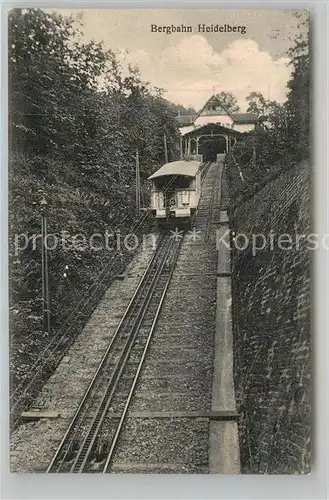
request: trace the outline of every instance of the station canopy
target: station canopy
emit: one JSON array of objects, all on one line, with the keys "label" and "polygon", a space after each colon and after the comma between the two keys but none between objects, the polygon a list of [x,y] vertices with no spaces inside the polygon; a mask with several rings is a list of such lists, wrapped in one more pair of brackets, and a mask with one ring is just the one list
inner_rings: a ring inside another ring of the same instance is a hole
[{"label": "station canopy", "polygon": [[160,177],[177,175],[195,177],[200,165],[200,162],[194,161],[189,161],[182,160],[178,161],[167,163],[149,177],[147,178],[150,180]]},{"label": "station canopy", "polygon": [[202,135],[221,134],[225,135],[229,137],[240,137],[243,133],[239,131],[216,123],[206,123],[208,124],[201,125],[197,127],[184,127],[187,129],[181,129],[181,135],[184,137],[196,137]]}]

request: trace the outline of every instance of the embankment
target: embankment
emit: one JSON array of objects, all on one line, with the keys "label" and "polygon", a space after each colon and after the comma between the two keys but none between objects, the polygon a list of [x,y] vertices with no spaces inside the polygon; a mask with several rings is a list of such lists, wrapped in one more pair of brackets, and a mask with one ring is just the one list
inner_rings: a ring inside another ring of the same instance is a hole
[{"label": "embankment", "polygon": [[[231,259],[232,265],[232,301],[234,368],[234,380],[237,409],[241,414],[239,426],[240,454],[242,473],[306,473],[310,472],[311,454],[311,383],[310,292],[311,254],[307,240],[303,235],[310,233],[310,183],[309,164],[303,163],[283,171],[252,194],[238,200],[230,198],[230,228],[235,239],[232,243]],[[260,249],[252,251],[252,235],[264,235],[267,243],[263,246],[263,236],[257,236],[256,242]],[[230,192],[234,192],[234,176],[226,175],[224,182],[229,182]]]}]

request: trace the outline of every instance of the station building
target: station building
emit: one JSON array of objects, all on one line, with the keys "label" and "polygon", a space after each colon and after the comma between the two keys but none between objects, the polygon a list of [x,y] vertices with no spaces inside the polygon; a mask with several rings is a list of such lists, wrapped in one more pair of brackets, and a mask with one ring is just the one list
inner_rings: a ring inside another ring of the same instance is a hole
[{"label": "station building", "polygon": [[188,155],[202,155],[203,160],[211,160],[215,159],[217,154],[227,153],[232,145],[237,141],[241,134],[252,131],[258,123],[258,117],[250,113],[233,113],[229,111],[216,94],[209,98],[205,104],[196,115],[180,115],[176,117],[179,124],[180,136],[180,149],[181,157]]}]

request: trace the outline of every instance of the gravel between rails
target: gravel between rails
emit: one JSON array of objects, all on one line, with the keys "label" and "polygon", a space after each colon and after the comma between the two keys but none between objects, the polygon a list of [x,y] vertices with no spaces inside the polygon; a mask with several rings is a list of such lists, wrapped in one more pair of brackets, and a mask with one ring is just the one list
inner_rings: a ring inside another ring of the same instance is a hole
[{"label": "gravel between rails", "polygon": [[[213,226],[208,224],[203,212],[202,218],[197,225],[198,233],[195,238],[185,237],[170,286],[155,330],[153,339],[129,411],[206,411],[211,409],[211,401],[215,323],[217,254]],[[45,471],[89,383],[152,254],[150,249],[139,253],[129,266],[124,281],[116,281],[108,290],[84,330],[41,392],[33,405],[60,412],[61,418],[47,419],[21,425],[12,435],[11,471],[16,472],[30,472]],[[135,418],[128,415],[113,457],[111,472],[184,473],[208,473],[208,462],[209,422],[207,418]],[[201,203],[204,209],[213,195],[211,176],[216,176],[215,168],[211,168],[205,183]],[[100,438],[106,441],[113,433],[115,419],[108,419],[108,427],[104,426]],[[119,393],[112,409],[119,412],[123,403]],[[132,364],[125,372],[125,377],[131,377],[136,366]],[[99,465],[90,466],[90,472],[99,472]],[[212,216],[217,213],[215,205]],[[125,380],[120,383],[124,389]]]},{"label": "gravel between rails", "polygon": [[24,423],[12,432],[11,437],[10,468],[11,472],[32,472],[45,471],[80,402],[87,387],[129,302],[153,254],[153,249],[149,247],[139,251],[127,268],[125,280],[121,281],[114,281],[107,291],[82,332],[61,362],[55,372],[46,383],[33,403],[32,407],[59,412],[61,418],[47,419],[42,419],[36,422]]},{"label": "gravel between rails", "polygon": [[[195,472],[199,466],[206,467],[208,460],[208,451],[204,444],[204,435],[208,433],[208,421],[204,419],[175,418],[163,420],[133,418],[135,419],[128,419],[125,426],[125,430],[120,441],[119,451],[116,454],[114,469],[118,468],[119,464],[130,463],[146,463],[155,465],[158,463],[176,464],[189,470],[194,469]],[[150,446],[150,435],[157,438],[156,446]]]},{"label": "gravel between rails", "polygon": [[[185,237],[171,282],[159,318],[140,378],[137,384],[128,415],[114,453],[110,471],[116,473],[129,472],[168,473],[208,473],[209,420],[205,418],[129,418],[129,413],[141,411],[155,412],[176,411],[206,411],[211,409],[212,383],[216,305],[216,289],[217,253],[213,228],[205,239],[205,223],[209,227],[205,219],[197,225],[199,233],[194,237]],[[118,393],[113,411],[122,410],[123,404]],[[209,201],[209,191],[213,189],[209,178],[203,194]],[[217,204],[211,214],[218,216]],[[105,429],[102,437],[106,442],[107,434]]]}]

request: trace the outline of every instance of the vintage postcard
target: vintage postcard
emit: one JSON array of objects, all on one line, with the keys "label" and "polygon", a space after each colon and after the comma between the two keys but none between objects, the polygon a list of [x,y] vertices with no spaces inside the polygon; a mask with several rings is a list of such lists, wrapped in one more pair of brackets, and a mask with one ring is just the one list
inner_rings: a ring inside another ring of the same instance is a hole
[{"label": "vintage postcard", "polygon": [[16,9],[8,13],[9,115],[10,330],[10,371],[11,471],[20,473],[307,474],[311,467],[311,419],[310,292],[312,251],[326,243],[310,230],[309,101],[310,80],[309,17],[308,10],[140,9]]}]

